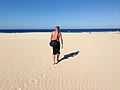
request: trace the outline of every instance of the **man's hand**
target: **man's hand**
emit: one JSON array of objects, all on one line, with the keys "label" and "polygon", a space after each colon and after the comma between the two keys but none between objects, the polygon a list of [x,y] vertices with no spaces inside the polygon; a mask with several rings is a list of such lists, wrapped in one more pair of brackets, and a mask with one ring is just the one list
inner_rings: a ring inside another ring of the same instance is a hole
[{"label": "man's hand", "polygon": [[62,44],[61,49],[63,49],[63,45]]}]

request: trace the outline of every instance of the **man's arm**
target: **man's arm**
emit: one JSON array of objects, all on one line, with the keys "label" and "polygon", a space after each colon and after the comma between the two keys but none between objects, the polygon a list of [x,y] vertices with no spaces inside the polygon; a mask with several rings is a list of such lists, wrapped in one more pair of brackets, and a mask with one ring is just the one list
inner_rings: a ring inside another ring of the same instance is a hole
[{"label": "man's arm", "polygon": [[52,40],[53,34],[51,32],[51,36],[50,40]]},{"label": "man's arm", "polygon": [[63,42],[62,33],[60,36],[61,44],[62,44],[61,48],[63,49]]}]

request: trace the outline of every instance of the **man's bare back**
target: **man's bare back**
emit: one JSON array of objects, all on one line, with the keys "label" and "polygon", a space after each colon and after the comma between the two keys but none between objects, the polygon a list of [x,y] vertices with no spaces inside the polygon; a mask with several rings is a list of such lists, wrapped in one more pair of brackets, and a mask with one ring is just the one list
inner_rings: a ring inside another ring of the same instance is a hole
[{"label": "man's bare back", "polygon": [[58,40],[60,42],[62,40],[62,36],[61,32],[59,32],[53,31],[51,36],[51,40]]}]

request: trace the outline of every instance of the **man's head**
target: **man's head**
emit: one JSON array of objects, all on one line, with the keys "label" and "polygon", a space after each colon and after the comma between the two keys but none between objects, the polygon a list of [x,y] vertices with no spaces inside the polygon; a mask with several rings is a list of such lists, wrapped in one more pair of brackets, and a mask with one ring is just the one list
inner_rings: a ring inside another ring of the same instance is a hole
[{"label": "man's head", "polygon": [[55,30],[58,31],[59,31],[60,27],[58,26],[56,26]]}]

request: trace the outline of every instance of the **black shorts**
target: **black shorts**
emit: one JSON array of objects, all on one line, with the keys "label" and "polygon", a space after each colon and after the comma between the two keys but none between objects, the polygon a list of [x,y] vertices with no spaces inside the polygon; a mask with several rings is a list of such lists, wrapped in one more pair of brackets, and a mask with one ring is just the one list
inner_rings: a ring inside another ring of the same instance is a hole
[{"label": "black shorts", "polygon": [[57,46],[53,47],[53,53],[54,55],[59,54],[60,54],[60,43],[61,42],[57,41]]}]

